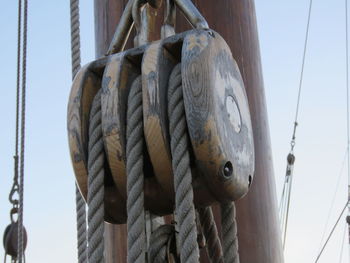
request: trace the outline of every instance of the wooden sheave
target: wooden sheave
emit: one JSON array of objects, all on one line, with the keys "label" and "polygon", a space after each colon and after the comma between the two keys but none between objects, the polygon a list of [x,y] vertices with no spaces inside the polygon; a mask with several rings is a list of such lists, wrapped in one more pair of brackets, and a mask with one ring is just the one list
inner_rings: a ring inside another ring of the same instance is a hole
[{"label": "wooden sheave", "polygon": [[[237,202],[237,213],[240,263],[283,263],[283,255],[281,246],[279,226],[277,216],[275,186],[271,154],[269,129],[267,115],[260,56],[254,0],[224,0],[220,1],[194,0],[193,2],[207,20],[211,28],[219,33],[226,41],[230,47],[234,58],[238,63],[246,88],[251,113],[255,144],[255,177],[249,194]],[[95,16],[96,56],[101,57],[106,52],[120,17],[128,0],[95,0]],[[126,262],[126,225],[118,226],[107,224],[106,235],[107,262],[115,262],[122,263]],[[186,20],[178,12],[176,31],[180,32],[190,28]],[[157,17],[157,25],[161,23],[164,11],[149,10]],[[159,39],[159,30],[155,30],[152,39]],[[217,222],[220,214],[218,208],[214,208]],[[202,253],[201,262],[210,262],[205,258],[205,253]]]}]

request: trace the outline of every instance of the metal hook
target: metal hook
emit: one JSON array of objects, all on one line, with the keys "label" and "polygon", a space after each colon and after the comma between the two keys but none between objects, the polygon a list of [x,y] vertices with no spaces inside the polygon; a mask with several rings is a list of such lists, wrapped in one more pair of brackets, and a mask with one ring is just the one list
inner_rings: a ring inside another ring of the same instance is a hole
[{"label": "metal hook", "polygon": [[209,29],[208,23],[199,11],[193,4],[191,0],[174,0],[176,4],[184,14],[189,21],[192,25],[194,27],[197,29]]},{"label": "metal hook", "polygon": [[132,11],[134,3],[137,0],[129,0],[129,1],[126,6],[120,20],[113,37],[107,53],[107,56],[121,51],[123,50],[126,44],[128,38],[132,29],[134,23],[133,20],[132,15]]},{"label": "metal hook", "polygon": [[176,9],[175,5],[174,0],[166,0],[166,3],[164,15],[164,23],[161,29],[161,37],[164,38],[171,36],[175,34],[175,29],[176,13]]},{"label": "metal hook", "polygon": [[132,18],[133,18],[136,31],[136,35],[134,41],[134,46],[140,46],[149,42],[149,18],[147,12],[149,11],[145,8],[144,8],[147,3],[147,0],[135,0],[135,1],[132,8]]},{"label": "metal hook", "polygon": [[16,214],[18,214],[18,208],[17,207],[13,207],[10,212],[10,215],[11,223],[16,223],[17,221],[18,220],[14,220],[13,216]]}]

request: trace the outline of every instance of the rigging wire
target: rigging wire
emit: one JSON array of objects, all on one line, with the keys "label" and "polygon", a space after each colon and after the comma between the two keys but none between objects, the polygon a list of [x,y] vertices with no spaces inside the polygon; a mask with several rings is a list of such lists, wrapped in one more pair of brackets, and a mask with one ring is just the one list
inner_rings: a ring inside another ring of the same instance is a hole
[{"label": "rigging wire", "polygon": [[20,156],[20,167],[19,180],[20,178],[19,187],[19,202],[18,225],[18,262],[21,263],[24,257],[24,251],[23,228],[23,209],[24,179],[24,162],[25,154],[24,156],[25,150],[25,125],[26,103],[26,73],[27,51],[27,31],[28,9],[28,0],[24,0],[23,13],[23,34],[22,57],[22,79],[21,114],[21,132],[20,137],[21,135]]},{"label": "rigging wire", "polygon": [[347,224],[345,221],[344,228],[344,229],[342,233],[343,234],[342,237],[342,243],[340,252],[339,263],[341,263],[343,258],[344,242],[345,244],[346,229]]},{"label": "rigging wire", "polygon": [[315,263],[319,260],[325,249],[337,226],[345,211],[349,204],[349,201],[347,201],[336,221],[331,230],[331,231],[328,236],[325,242],[322,247],[322,248],[317,257],[315,261]]},{"label": "rigging wire", "polygon": [[296,132],[298,124],[298,120],[299,112],[303,83],[304,72],[309,33],[313,0],[310,0],[309,5],[307,22],[305,39],[303,53],[299,84],[298,92],[296,109],[293,130],[292,138],[290,143],[291,147],[290,151],[287,158],[288,161],[284,185],[280,202],[280,207],[279,211],[280,215],[280,223],[281,227],[283,244],[283,248],[285,247],[285,243],[287,234],[289,211],[291,196],[293,176],[293,171],[295,158],[294,153],[294,149],[296,142]]},{"label": "rigging wire", "polygon": [[341,166],[341,168],[337,179],[336,186],[334,191],[330,208],[328,212],[327,218],[323,231],[321,239],[319,246],[319,251],[321,250],[324,239],[329,223],[332,212],[334,208],[335,201],[338,191],[345,166],[346,161],[349,153],[347,148],[345,152]]},{"label": "rigging wire", "polygon": [[[350,142],[350,137],[349,122],[350,118],[349,99],[349,49],[348,42],[349,44],[348,37],[348,0],[345,0],[345,24],[346,46],[345,51],[346,49],[346,95],[347,113],[346,118],[347,116],[347,123],[346,121],[347,127],[347,146],[348,152],[347,165],[348,171],[347,169],[348,175],[348,195],[347,199],[349,204],[350,198],[350,156],[349,152]],[[350,249],[350,225],[348,221],[348,242],[349,246],[348,246]],[[348,206],[348,218],[350,215],[350,206]]]}]

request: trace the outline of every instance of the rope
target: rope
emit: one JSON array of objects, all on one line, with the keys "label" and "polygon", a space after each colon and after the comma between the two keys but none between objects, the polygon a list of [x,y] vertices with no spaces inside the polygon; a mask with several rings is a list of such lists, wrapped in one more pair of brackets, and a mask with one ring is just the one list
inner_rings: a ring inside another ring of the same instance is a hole
[{"label": "rope", "polygon": [[[81,68],[80,35],[80,30],[79,7],[79,0],[70,0],[71,39],[71,49],[72,71],[72,80]],[[84,263],[86,260],[86,249],[87,245],[86,232],[86,204],[79,190],[76,185],[76,199],[77,233],[78,263]]]},{"label": "rope", "polygon": [[127,221],[128,235],[128,254],[127,259],[129,263],[138,263],[145,262],[145,225],[144,202],[144,194],[143,189],[144,185],[143,164],[143,126],[142,103],[142,88],[141,77],[138,77],[133,83],[131,87],[128,99],[127,120],[127,144],[126,148],[127,156],[126,160],[127,170],[127,190],[128,194],[127,201],[127,207],[128,217]]},{"label": "rope", "polygon": [[235,204],[232,202],[229,203],[221,204],[221,217],[222,229],[223,247],[224,261],[228,263],[240,263],[239,257],[238,248],[237,227],[236,216],[236,211]]},{"label": "rope", "polygon": [[197,233],[195,219],[195,211],[193,201],[192,176],[190,166],[190,160],[188,148],[188,140],[186,119],[183,98],[181,72],[181,66],[179,63],[172,71],[169,82],[168,97],[168,110],[170,129],[169,127],[171,142],[172,164],[174,175],[174,181],[176,197],[175,199],[176,211],[176,216],[179,226],[179,236],[181,249],[181,253],[180,257],[182,262],[190,263],[199,261],[199,251],[197,241]]},{"label": "rope", "polygon": [[104,233],[104,164],[105,160],[103,144],[103,140],[101,122],[101,91],[99,91],[93,101],[90,113],[89,134],[89,141],[88,172],[88,240],[88,258],[89,262],[97,263],[104,262],[103,251],[104,253],[104,241],[103,237]]},{"label": "rope", "polygon": [[28,7],[28,0],[24,0],[24,4],[23,15],[24,15],[23,22],[23,35],[22,58],[22,87],[21,110],[21,132],[20,167],[20,172],[19,177],[20,175],[19,188],[19,203],[18,226],[18,262],[22,263],[22,258],[24,253],[23,230],[23,209],[24,203],[23,205],[24,185],[24,164],[25,142],[25,130],[26,96],[26,70],[27,48],[27,29]]},{"label": "rope", "polygon": [[149,257],[149,262],[152,263],[161,263],[168,262],[167,255],[167,246],[170,239],[174,233],[175,230],[173,225],[163,225],[159,227],[151,234],[150,240]]},{"label": "rope", "polygon": [[206,238],[207,244],[207,252],[209,256],[210,260],[211,263],[224,263],[223,252],[216,225],[211,207],[205,207],[207,208],[202,208],[198,209],[200,219],[205,238]]},{"label": "rope", "polygon": [[80,64],[81,60],[80,51],[80,33],[79,4],[79,0],[70,0],[70,6],[71,38],[71,48],[72,70],[72,74],[73,78],[79,70],[81,66]]},{"label": "rope", "polygon": [[84,199],[83,199],[79,190],[77,186],[76,189],[76,210],[77,230],[77,238],[78,258],[78,262],[81,263],[85,263],[86,261],[86,250],[87,246],[86,229],[86,205]]}]

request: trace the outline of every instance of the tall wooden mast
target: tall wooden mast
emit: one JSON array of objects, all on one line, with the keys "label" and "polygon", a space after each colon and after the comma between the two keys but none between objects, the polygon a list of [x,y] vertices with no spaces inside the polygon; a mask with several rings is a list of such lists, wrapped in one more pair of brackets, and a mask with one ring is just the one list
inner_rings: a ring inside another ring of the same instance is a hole
[{"label": "tall wooden mast", "polygon": [[[243,263],[259,262],[268,263],[283,263],[283,256],[276,207],[275,184],[274,178],[267,113],[260,56],[254,0],[233,0],[217,1],[193,0],[195,4],[207,20],[211,28],[219,33],[226,40],[241,71],[248,96],[254,133],[256,162],[255,164],[256,170],[253,184],[248,195],[241,200],[237,202],[237,212],[240,260]],[[96,57],[102,56],[107,50],[117,24],[126,4],[127,0],[95,0],[95,25]],[[106,235],[107,262],[126,262],[126,227],[107,225]],[[182,16],[178,15],[176,31],[179,32],[190,28]],[[150,10],[158,17],[157,22],[161,21],[162,11]],[[154,33],[153,39],[159,38],[159,33]],[[217,218],[220,213],[216,213]]]}]

